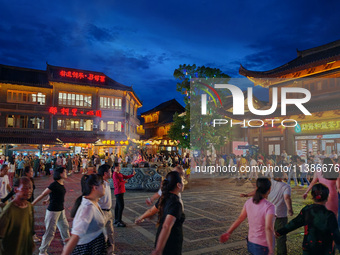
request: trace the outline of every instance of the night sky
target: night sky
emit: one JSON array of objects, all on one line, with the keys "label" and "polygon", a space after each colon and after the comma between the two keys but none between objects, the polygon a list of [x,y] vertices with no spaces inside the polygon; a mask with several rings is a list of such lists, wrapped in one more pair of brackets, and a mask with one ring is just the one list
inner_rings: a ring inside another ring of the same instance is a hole
[{"label": "night sky", "polygon": [[273,69],[295,58],[297,49],[302,50],[317,46],[340,39],[340,0],[315,1],[311,0],[306,1],[294,0],[278,1],[274,0],[256,1],[245,0],[225,1],[190,0],[184,1],[127,0],[123,1],[110,0],[82,1],[72,0],[44,1],[36,0],[32,1],[0,0],[0,64],[46,70],[46,62],[52,65],[103,72],[113,79],[125,85],[132,86],[144,104],[139,112],[144,112],[167,100],[175,98],[183,105],[182,96],[176,90],[176,81],[173,77],[174,70],[181,64],[192,64],[216,67],[233,77],[239,77],[238,72],[240,63],[247,69],[260,71]]}]

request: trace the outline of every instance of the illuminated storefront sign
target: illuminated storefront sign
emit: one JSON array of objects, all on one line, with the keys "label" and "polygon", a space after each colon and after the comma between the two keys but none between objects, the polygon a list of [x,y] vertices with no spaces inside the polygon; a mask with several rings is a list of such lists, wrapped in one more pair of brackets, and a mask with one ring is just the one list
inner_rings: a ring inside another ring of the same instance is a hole
[{"label": "illuminated storefront sign", "polygon": [[300,124],[297,124],[296,128],[295,126],[295,131],[296,133],[300,133],[301,132],[301,128]]},{"label": "illuminated storefront sign", "polygon": [[123,145],[127,145],[130,143],[127,141],[122,141],[118,142],[117,140],[117,142],[113,140],[104,140],[103,139],[102,144],[109,145],[116,145],[114,144],[120,145],[118,144]]},{"label": "illuminated storefront sign", "polygon": [[71,116],[76,116],[83,115],[100,117],[100,118],[102,117],[102,113],[101,110],[90,110],[86,111],[82,110],[78,110],[77,108],[62,108],[58,110],[58,108],[56,107],[50,107],[48,112],[54,115],[55,115],[58,113],[62,114],[60,115]]},{"label": "illuminated storefront sign", "polygon": [[332,120],[328,121],[324,121],[312,122],[302,123],[300,124],[301,128],[301,132],[307,132],[326,131],[339,131],[340,129],[340,120]]},{"label": "illuminated storefront sign", "polygon": [[65,77],[79,79],[79,80],[86,79],[90,81],[96,81],[98,82],[105,83],[105,76],[91,73],[78,72],[74,71],[69,71],[61,70],[59,73],[61,77]]}]

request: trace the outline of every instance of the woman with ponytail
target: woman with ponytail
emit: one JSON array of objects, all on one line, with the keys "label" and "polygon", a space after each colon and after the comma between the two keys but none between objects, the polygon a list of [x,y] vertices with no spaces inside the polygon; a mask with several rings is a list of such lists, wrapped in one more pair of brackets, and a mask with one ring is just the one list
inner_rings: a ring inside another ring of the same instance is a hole
[{"label": "woman with ponytail", "polygon": [[275,235],[279,236],[284,235],[300,227],[304,226],[304,237],[302,245],[303,255],[319,255],[334,254],[333,240],[335,242],[338,249],[340,244],[340,235],[337,220],[334,213],[326,207],[326,203],[329,197],[330,191],[328,187],[323,184],[320,183],[313,185],[311,194],[315,203],[305,206],[298,215],[297,217],[292,220],[285,226],[277,231]]},{"label": "woman with ponytail", "polygon": [[103,180],[101,176],[96,174],[89,175],[84,175],[81,180],[82,195],[78,197],[71,212],[71,217],[74,217],[72,230],[71,232],[72,236],[64,248],[62,255],[67,255],[71,254],[75,255],[86,254],[99,255],[106,254],[106,243],[104,234],[105,222],[104,215],[98,203],[99,199],[105,194],[105,190]]},{"label": "woman with ponytail", "polygon": [[247,242],[247,247],[250,254],[255,255],[274,255],[274,231],[275,207],[273,204],[266,200],[270,191],[271,183],[269,179],[265,178],[258,178],[256,184],[257,188],[254,196],[246,201],[240,214],[238,218],[232,225],[227,232],[221,235],[220,240],[223,243],[227,241],[234,230],[247,218],[248,218],[249,229],[248,233]]},{"label": "woman with ponytail", "polygon": [[185,219],[185,216],[183,212],[183,206],[181,201],[179,195],[183,190],[184,186],[183,181],[179,173],[175,171],[171,171],[173,172],[168,173],[162,184],[162,194],[156,205],[159,212],[158,224],[158,228],[156,236],[155,249],[152,253],[152,255],[177,255],[182,254],[182,248],[183,238],[182,225]]},{"label": "woman with ponytail", "polygon": [[46,211],[45,220],[46,231],[42,239],[41,245],[39,249],[39,255],[46,255],[49,247],[55,235],[56,227],[58,227],[59,231],[64,242],[64,244],[69,237],[69,225],[65,214],[64,203],[65,198],[66,190],[64,186],[64,180],[67,179],[67,173],[65,167],[59,167],[54,171],[53,176],[54,182],[49,185],[49,187],[44,190],[42,194],[35,199],[32,204],[34,206],[41,200],[49,194],[49,199],[42,202],[45,204],[49,202],[49,204]]},{"label": "woman with ponytail", "polygon": [[324,158],[322,166],[318,164],[317,168],[314,173],[313,179],[306,191],[303,195],[303,198],[306,199],[309,192],[316,183],[320,183],[323,184],[328,187],[329,191],[329,196],[325,206],[329,210],[333,211],[336,216],[337,216],[338,212],[338,194],[337,190],[339,190],[340,188],[340,184],[339,171],[336,171],[335,165],[331,158]]}]

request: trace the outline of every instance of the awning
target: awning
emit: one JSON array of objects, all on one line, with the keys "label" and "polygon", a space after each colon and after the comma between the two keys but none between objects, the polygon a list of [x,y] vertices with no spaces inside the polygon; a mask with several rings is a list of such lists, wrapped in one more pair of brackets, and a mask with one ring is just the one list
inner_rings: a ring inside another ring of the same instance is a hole
[{"label": "awning", "polygon": [[87,137],[86,135],[83,137],[59,137],[58,139],[62,141],[64,143],[94,143],[99,140],[97,137]]},{"label": "awning", "polygon": [[22,145],[24,146],[18,146],[10,149],[8,150],[15,151],[39,151],[39,149],[35,147],[26,145]]},{"label": "awning", "polygon": [[59,146],[55,146],[48,149],[43,150],[47,152],[52,151],[56,151],[67,152],[71,150],[71,149],[65,147]]},{"label": "awning", "polygon": [[55,138],[39,137],[41,138],[35,137],[14,137],[9,135],[9,136],[4,137],[0,137],[0,143],[3,144],[56,144],[58,143]]}]

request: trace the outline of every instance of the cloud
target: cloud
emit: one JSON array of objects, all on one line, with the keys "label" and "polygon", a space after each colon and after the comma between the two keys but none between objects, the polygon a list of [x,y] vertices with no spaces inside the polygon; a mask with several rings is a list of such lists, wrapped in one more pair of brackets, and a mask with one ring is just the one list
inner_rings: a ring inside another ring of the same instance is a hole
[{"label": "cloud", "polygon": [[85,34],[87,34],[87,38],[90,40],[94,40],[102,43],[105,42],[110,42],[118,38],[119,33],[117,30],[109,29],[104,27],[100,27],[94,24],[86,24],[88,25],[84,26]]},{"label": "cloud", "polygon": [[134,87],[135,91],[140,98],[146,98],[148,99],[143,101],[143,107],[138,112],[144,112],[149,110],[155,107],[161,103],[175,98],[178,102],[184,106],[183,95],[176,91],[176,87],[177,81],[174,79],[158,79],[154,78],[156,79],[145,81],[145,86]]}]

